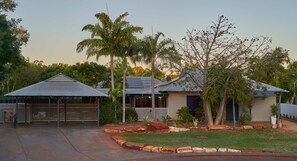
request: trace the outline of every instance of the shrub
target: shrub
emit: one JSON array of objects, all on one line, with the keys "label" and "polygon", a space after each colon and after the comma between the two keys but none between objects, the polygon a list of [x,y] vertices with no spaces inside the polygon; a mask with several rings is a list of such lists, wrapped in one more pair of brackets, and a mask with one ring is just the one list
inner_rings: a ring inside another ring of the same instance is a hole
[{"label": "shrub", "polygon": [[171,119],[170,116],[166,115],[167,116],[162,116],[162,121],[165,123],[169,123],[167,122]]},{"label": "shrub", "polygon": [[193,118],[193,123],[194,127],[198,127],[199,120],[195,118]]},{"label": "shrub", "polygon": [[273,104],[272,106],[271,104],[271,112],[272,116],[275,116],[277,114],[278,110],[277,105]]},{"label": "shrub", "polygon": [[195,116],[198,120],[199,121],[200,120],[201,121],[204,116],[204,111],[203,107],[200,107],[200,106],[196,108],[195,111]]},{"label": "shrub", "polygon": [[148,125],[151,121],[151,119],[147,116],[143,118],[143,121],[144,125]]},{"label": "shrub", "polygon": [[173,120],[172,123],[173,121],[173,126],[176,127],[179,125],[179,121],[177,120]]},{"label": "shrub", "polygon": [[125,113],[125,115],[126,121],[130,122],[134,122],[138,121],[138,115],[135,109],[133,108],[126,108]]},{"label": "shrub", "polygon": [[251,116],[249,110],[247,108],[243,108],[242,112],[240,116],[239,121],[241,125],[246,125],[248,121],[252,120],[251,119]]},{"label": "shrub", "polygon": [[[120,104],[121,103],[117,102],[112,103],[110,99],[106,99],[108,100],[103,100],[100,104],[99,111],[100,109],[100,119],[99,117],[100,124],[105,124],[112,123],[116,122],[120,120]],[[116,114],[116,118],[115,116]]]},{"label": "shrub", "polygon": [[184,121],[186,123],[187,123],[192,120],[192,115],[191,115],[187,106],[185,106],[181,107],[180,109],[178,109],[177,113],[176,113],[178,117]]}]

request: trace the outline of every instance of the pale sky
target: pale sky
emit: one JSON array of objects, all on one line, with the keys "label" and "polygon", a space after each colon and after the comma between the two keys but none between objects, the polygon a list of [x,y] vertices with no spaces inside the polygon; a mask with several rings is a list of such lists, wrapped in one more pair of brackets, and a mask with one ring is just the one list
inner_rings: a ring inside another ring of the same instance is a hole
[{"label": "pale sky", "polygon": [[[112,19],[127,11],[130,15],[126,18],[131,24],[144,27],[144,31],[140,38],[146,35],[160,31],[164,33],[166,38],[170,38],[176,41],[180,41],[185,36],[187,29],[204,29],[212,24],[210,23],[216,20],[219,15],[225,15],[232,22],[236,25],[237,35],[243,38],[250,38],[253,36],[267,36],[272,38],[272,48],[279,46],[289,50],[290,58],[297,59],[297,0],[145,0],[44,0],[15,0],[19,3],[14,13],[9,13],[9,17],[23,18],[21,25],[28,29],[31,36],[27,45],[22,49],[22,53],[25,57],[29,57],[30,61],[39,60],[43,60],[45,64],[62,63],[73,64],[77,62],[87,62],[85,53],[76,53],[76,45],[85,38],[89,38],[90,33],[80,31],[84,25],[98,23],[94,15],[100,12],[106,12],[106,5],[108,5],[109,14]],[[105,65],[109,59],[100,57],[99,63]],[[94,61],[96,60],[92,58],[87,61]]]}]

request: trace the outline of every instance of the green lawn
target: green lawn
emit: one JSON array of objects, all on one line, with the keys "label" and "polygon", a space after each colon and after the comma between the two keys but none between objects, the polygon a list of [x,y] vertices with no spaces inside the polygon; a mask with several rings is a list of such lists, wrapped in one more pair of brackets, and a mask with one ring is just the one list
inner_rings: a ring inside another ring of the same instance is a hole
[{"label": "green lawn", "polygon": [[[253,149],[269,151],[273,152],[292,153],[297,153],[297,133],[278,130],[272,129],[253,129],[255,130],[221,131],[194,131],[175,133],[155,133],[139,134],[129,133],[124,135],[124,138],[130,141],[135,142],[146,143],[150,145],[159,146],[164,146],[181,147],[185,146],[200,147],[230,148],[241,149]],[[207,139],[200,139],[199,136],[207,136]]]}]

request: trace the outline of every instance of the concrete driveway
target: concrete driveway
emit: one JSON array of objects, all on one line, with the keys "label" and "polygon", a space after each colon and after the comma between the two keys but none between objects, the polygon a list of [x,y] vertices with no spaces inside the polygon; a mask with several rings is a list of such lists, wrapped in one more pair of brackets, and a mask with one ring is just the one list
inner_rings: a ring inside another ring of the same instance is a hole
[{"label": "concrete driveway", "polygon": [[100,160],[104,161],[123,160],[130,160],[142,158],[142,159],[166,157],[166,155],[125,149],[119,146],[109,137],[99,129],[95,128],[67,128],[41,127],[25,128],[0,128],[0,160],[7,161],[79,161],[87,161]]}]

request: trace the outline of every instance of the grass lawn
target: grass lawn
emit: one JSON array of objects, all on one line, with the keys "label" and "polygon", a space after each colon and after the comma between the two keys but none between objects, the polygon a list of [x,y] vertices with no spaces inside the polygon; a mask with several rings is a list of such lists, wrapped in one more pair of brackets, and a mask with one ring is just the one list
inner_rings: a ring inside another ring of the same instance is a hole
[{"label": "grass lawn", "polygon": [[[285,131],[273,129],[254,129],[252,130],[242,130],[210,131],[194,131],[174,133],[149,133],[143,134],[129,133],[124,135],[124,138],[128,140],[128,141],[144,143],[151,145],[158,146],[163,146],[182,147],[184,146],[201,147],[230,148],[241,149],[266,150],[264,151],[287,153],[297,153],[297,133],[295,132]],[[199,136],[207,136],[207,139],[200,139]]]}]

